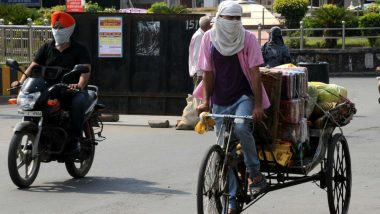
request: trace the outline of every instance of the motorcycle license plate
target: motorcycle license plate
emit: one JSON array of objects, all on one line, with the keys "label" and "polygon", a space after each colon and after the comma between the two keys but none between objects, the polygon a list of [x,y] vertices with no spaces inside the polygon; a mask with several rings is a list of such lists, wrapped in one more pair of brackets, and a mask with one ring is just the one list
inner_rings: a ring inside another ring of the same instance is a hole
[{"label": "motorcycle license plate", "polygon": [[24,116],[35,117],[42,117],[42,111],[28,111],[18,110],[18,114],[20,114]]}]

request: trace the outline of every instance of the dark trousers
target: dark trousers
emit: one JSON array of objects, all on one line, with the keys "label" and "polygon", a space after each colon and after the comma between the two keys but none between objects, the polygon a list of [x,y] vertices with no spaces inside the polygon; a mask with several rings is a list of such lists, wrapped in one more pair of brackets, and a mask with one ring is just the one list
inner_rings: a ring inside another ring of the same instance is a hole
[{"label": "dark trousers", "polygon": [[73,139],[78,139],[82,136],[82,132],[85,113],[89,96],[87,92],[88,91],[82,91],[75,93],[72,95],[70,107],[71,119],[71,137],[73,137]]}]

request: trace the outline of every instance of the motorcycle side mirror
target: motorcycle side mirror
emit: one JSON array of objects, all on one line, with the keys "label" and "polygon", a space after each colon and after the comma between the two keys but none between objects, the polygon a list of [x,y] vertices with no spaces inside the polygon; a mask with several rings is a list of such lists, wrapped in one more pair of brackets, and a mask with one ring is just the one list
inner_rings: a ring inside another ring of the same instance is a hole
[{"label": "motorcycle side mirror", "polygon": [[89,66],[85,64],[78,64],[74,66],[73,70],[72,70],[68,73],[64,74],[64,76],[62,78],[62,82],[65,82],[66,78],[71,75],[76,74],[89,73],[90,71]]},{"label": "motorcycle side mirror", "polygon": [[15,69],[19,71],[21,71],[21,68],[20,70],[19,65],[17,61],[13,59],[7,59],[6,61],[6,65],[10,67],[11,68]]},{"label": "motorcycle side mirror", "polygon": [[89,66],[85,64],[77,64],[72,71],[73,72],[79,74],[85,73],[89,73],[90,71]]},{"label": "motorcycle side mirror", "polygon": [[24,71],[20,69],[19,64],[16,60],[12,59],[7,59],[6,61],[6,65],[10,67],[10,68],[18,71],[22,73],[23,73],[28,79],[29,75],[27,75]]}]

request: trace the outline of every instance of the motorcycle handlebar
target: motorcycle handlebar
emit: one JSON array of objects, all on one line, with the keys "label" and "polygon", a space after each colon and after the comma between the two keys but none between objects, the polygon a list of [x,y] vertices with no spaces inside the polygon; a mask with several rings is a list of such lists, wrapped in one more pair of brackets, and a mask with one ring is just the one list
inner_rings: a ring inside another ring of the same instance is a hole
[{"label": "motorcycle handlebar", "polygon": [[49,93],[51,93],[56,90],[61,89],[63,89],[67,91],[74,92],[78,92],[81,90],[77,89],[71,89],[69,84],[63,83],[58,83],[49,88]]}]

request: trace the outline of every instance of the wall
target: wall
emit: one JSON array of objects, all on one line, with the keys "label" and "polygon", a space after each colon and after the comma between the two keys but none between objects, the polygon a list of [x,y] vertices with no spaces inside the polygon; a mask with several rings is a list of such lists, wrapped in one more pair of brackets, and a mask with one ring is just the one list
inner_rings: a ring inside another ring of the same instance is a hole
[{"label": "wall", "polygon": [[[88,47],[91,51],[92,61],[92,74],[90,83],[98,85],[100,90],[100,101],[108,106],[109,111],[127,114],[137,114],[180,115],[186,104],[187,94],[192,92],[192,82],[188,72],[188,46],[192,35],[197,29],[196,25],[201,14],[163,15],[154,14],[82,13],[73,13],[77,21],[76,29],[73,36]],[[325,61],[329,63],[330,74],[339,74],[343,75],[352,74],[360,75],[369,73],[375,75],[375,67],[380,66],[380,48],[375,49],[335,50],[291,50],[292,63]],[[113,16],[122,17],[123,23],[122,27],[123,31],[122,48],[123,58],[98,58],[98,16]],[[7,90],[10,82],[17,79],[18,74],[11,72],[3,65],[0,69],[0,95],[11,95]]]},{"label": "wall", "polygon": [[311,62],[324,61],[329,63],[330,75],[339,74],[344,74],[349,75],[350,73],[360,75],[360,73],[368,73],[374,72],[377,66],[380,66],[380,48],[365,48],[361,49],[339,50],[330,50],[326,49],[316,50],[291,50],[291,57],[293,63],[302,62]]},{"label": "wall", "polygon": [[[108,14],[72,13],[77,21],[74,37],[83,43],[91,50],[92,58],[92,72],[91,83],[99,85],[101,102],[107,105],[111,111],[128,114],[139,114],[180,115],[186,103],[186,95],[192,92],[192,82],[188,72],[188,49],[191,37],[197,29],[198,20],[202,14],[181,14],[177,15],[112,13]],[[122,17],[122,37],[123,45],[121,58],[98,58],[98,19],[101,15],[105,17],[111,16]]]}]

